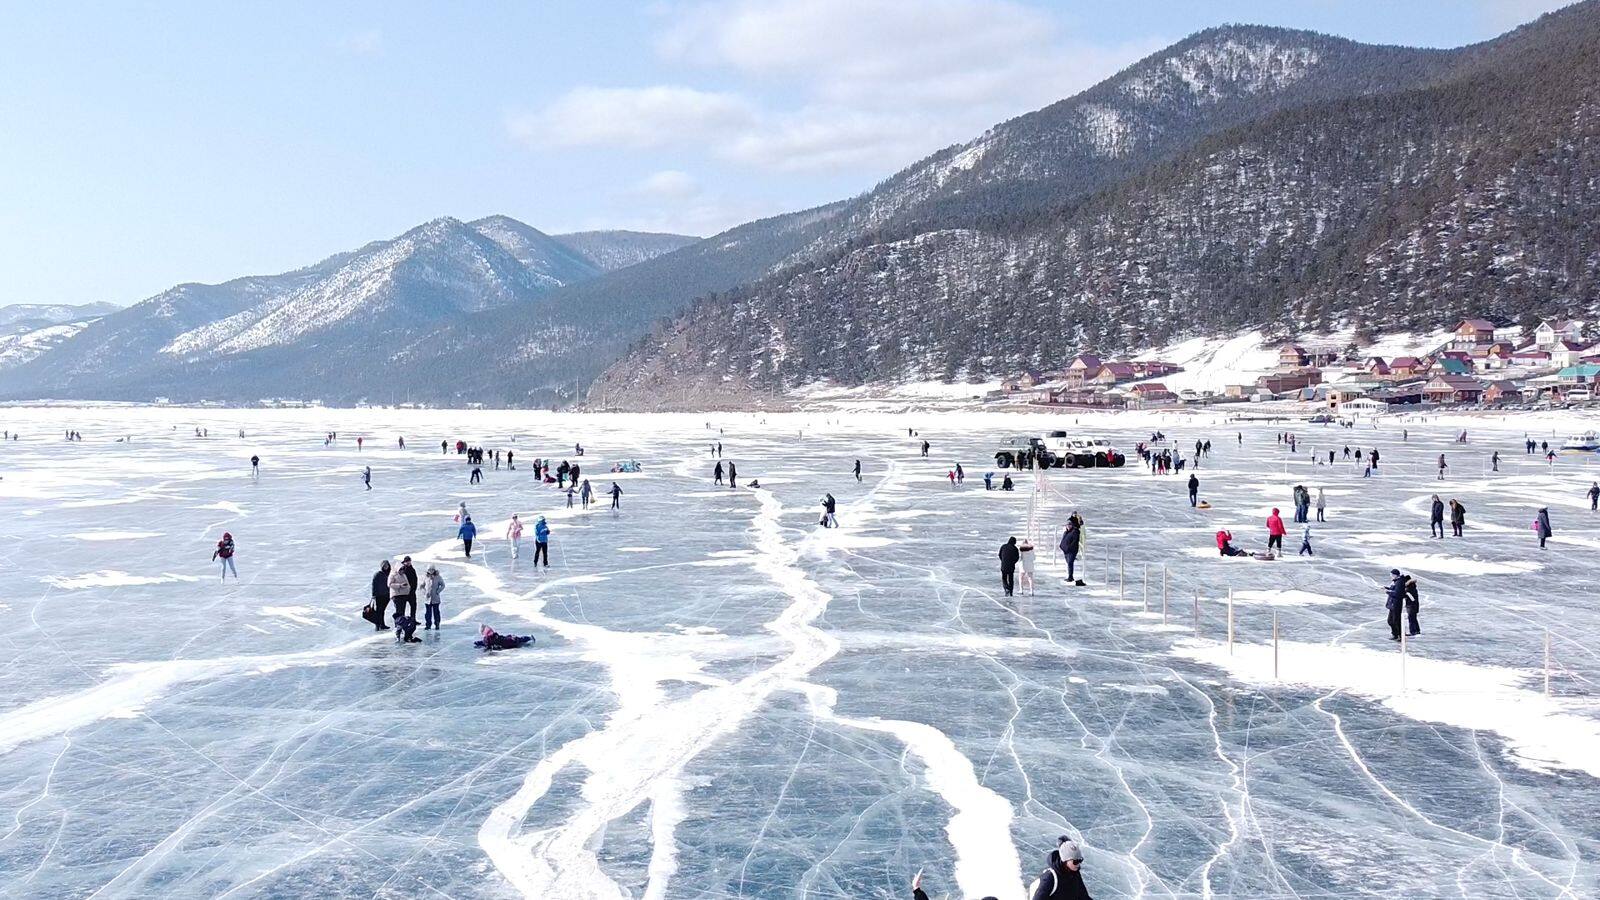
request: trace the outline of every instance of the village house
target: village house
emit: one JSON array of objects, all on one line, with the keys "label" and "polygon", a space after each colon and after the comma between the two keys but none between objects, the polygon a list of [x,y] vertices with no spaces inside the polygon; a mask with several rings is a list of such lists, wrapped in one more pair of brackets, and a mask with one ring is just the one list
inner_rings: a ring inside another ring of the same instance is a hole
[{"label": "village house", "polygon": [[1262,391],[1272,394],[1281,394],[1321,383],[1323,374],[1318,369],[1306,369],[1296,372],[1280,373],[1261,376],[1256,382]]},{"label": "village house", "polygon": [[1038,386],[1042,380],[1038,373],[1030,371],[1011,379],[1002,382],[1001,389],[1004,394],[1014,394],[1029,391]]},{"label": "village house", "polygon": [[1563,341],[1580,342],[1583,322],[1571,320],[1544,320],[1534,330],[1534,346],[1539,349],[1550,350]]},{"label": "village house", "polygon": [[1177,396],[1164,385],[1158,382],[1144,382],[1132,386],[1131,390],[1136,397],[1144,401],[1165,401],[1177,399]]},{"label": "village house", "polygon": [[1080,387],[1094,378],[1099,372],[1102,367],[1102,360],[1097,356],[1085,353],[1080,354],[1071,361],[1064,373],[1064,382],[1070,387]]},{"label": "village house", "polygon": [[1102,365],[1099,371],[1089,381],[1094,384],[1111,385],[1132,380],[1139,376],[1131,364],[1124,362],[1110,362]]},{"label": "village house", "polygon": [[1589,348],[1578,342],[1569,340],[1562,340],[1557,342],[1549,349],[1551,365],[1563,368],[1578,364]]},{"label": "village house", "polygon": [[1390,375],[1390,366],[1382,357],[1374,356],[1366,360],[1363,367],[1366,371],[1374,375],[1382,377],[1386,377]]},{"label": "village house", "polygon": [[1283,346],[1280,350],[1278,356],[1278,365],[1280,369],[1290,370],[1300,368],[1309,364],[1309,359],[1303,347],[1291,344]]},{"label": "village house", "polygon": [[1142,378],[1161,377],[1183,371],[1182,367],[1170,362],[1155,360],[1135,360],[1130,362],[1138,376]]},{"label": "village house", "polygon": [[1415,378],[1425,376],[1431,368],[1431,363],[1428,359],[1409,356],[1400,356],[1393,359],[1389,365],[1391,377],[1398,379]]},{"label": "village house", "polygon": [[1482,402],[1487,405],[1496,405],[1521,402],[1523,398],[1522,388],[1517,382],[1505,379],[1491,381],[1485,388],[1482,395]]},{"label": "village house", "polygon": [[1477,380],[1468,376],[1455,374],[1439,374],[1428,381],[1423,390],[1423,394],[1428,401],[1443,404],[1452,404],[1475,403],[1481,399],[1484,388]]},{"label": "village house", "polygon": [[1506,368],[1509,364],[1514,348],[1507,342],[1497,341],[1489,345],[1476,348],[1471,352],[1471,361],[1475,370],[1481,372],[1496,371]]},{"label": "village house", "polygon": [[1529,348],[1525,348],[1513,352],[1509,360],[1509,366],[1524,368],[1543,368],[1551,365],[1550,354],[1547,350]]},{"label": "village house", "polygon": [[1558,381],[1564,385],[1570,385],[1592,386],[1600,374],[1600,364],[1588,363],[1579,363],[1562,368],[1557,374]]},{"label": "village house", "polygon": [[1490,343],[1495,339],[1496,324],[1486,319],[1476,318],[1462,321],[1454,330],[1451,342],[1452,346],[1469,348],[1481,344]]}]

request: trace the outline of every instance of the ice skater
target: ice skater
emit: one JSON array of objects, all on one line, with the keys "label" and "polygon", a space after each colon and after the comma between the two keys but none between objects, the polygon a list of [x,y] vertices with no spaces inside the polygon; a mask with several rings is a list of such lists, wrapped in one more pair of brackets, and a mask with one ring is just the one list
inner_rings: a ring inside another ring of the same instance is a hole
[{"label": "ice skater", "polygon": [[616,510],[620,510],[620,498],[623,492],[619,485],[613,481],[610,491],[611,501],[611,509]]},{"label": "ice skater", "polygon": [[587,510],[593,502],[594,492],[588,479],[584,479],[581,486],[580,497],[583,509]]},{"label": "ice skater", "polygon": [[259,479],[259,466],[260,460],[259,455],[253,455],[250,459],[251,465],[251,474],[253,479]]},{"label": "ice skater", "polygon": [[855,459],[853,473],[858,483],[862,481],[862,469],[860,459]]},{"label": "ice skater", "polygon": [[517,513],[513,514],[507,528],[507,539],[510,544],[512,560],[518,559],[520,554],[520,542],[523,531],[523,525]]},{"label": "ice skater", "polygon": [[237,581],[238,575],[234,561],[236,546],[231,533],[225,532],[218,542],[212,557],[213,561],[221,560],[222,581],[226,580],[227,575],[231,572]]},{"label": "ice skater", "polygon": [[469,560],[471,557],[472,542],[476,536],[477,530],[469,515],[464,517],[458,530],[457,536],[463,541],[465,557]]},{"label": "ice skater", "polygon": [[1298,555],[1309,555],[1314,556],[1315,554],[1311,544],[1311,528],[1309,524],[1304,524],[1302,532],[1302,542],[1299,549]]},{"label": "ice skater", "polygon": [[538,567],[542,559],[544,568],[549,568],[549,558],[548,553],[550,533],[550,529],[543,515],[538,515],[534,528],[535,542],[535,554],[532,565]]},{"label": "ice skater", "polygon": [[1445,480],[1445,474],[1448,468],[1444,454],[1439,454],[1437,465],[1438,473],[1437,480]]}]

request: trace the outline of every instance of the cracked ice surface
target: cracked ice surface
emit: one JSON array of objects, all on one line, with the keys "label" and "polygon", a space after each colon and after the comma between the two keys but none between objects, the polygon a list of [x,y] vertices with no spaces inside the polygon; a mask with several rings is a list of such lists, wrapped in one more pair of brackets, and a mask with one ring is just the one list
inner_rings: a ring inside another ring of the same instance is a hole
[{"label": "cracked ice surface", "polygon": [[[1590,598],[1598,540],[1582,494],[1600,465],[1572,456],[1551,467],[1518,453],[1522,426],[1484,424],[1465,447],[1442,425],[1351,431],[1300,426],[1301,453],[1287,454],[1267,427],[1174,417],[1160,426],[1182,443],[1209,436],[1216,450],[1198,471],[1210,511],[1190,510],[1181,479],[1127,470],[1053,473],[1043,494],[1025,472],[1013,494],[981,489],[991,437],[1020,429],[986,415],[716,417],[610,416],[333,410],[270,412],[96,409],[5,411],[26,439],[0,445],[0,525],[8,588],[0,603],[6,658],[0,722],[0,897],[153,896],[905,897],[908,874],[925,867],[933,895],[1019,897],[1058,833],[1081,838],[1095,897],[1588,897],[1600,890],[1600,780],[1596,779],[1600,614]],[[445,572],[445,631],[404,648],[356,618],[378,559],[408,554]],[[1210,538],[1222,526],[1252,550],[1265,542],[1260,518],[1298,483],[1327,488],[1330,521],[1312,525],[1316,559],[1220,560]],[[611,459],[640,458],[645,472],[622,476],[624,512],[574,510],[527,475],[534,456],[565,456],[576,438],[596,488],[609,487]],[[1396,564],[1422,579],[1424,630],[1404,668],[1382,622],[1382,584]],[[1031,527],[1040,547],[1036,595],[1001,597],[994,550]],[[511,513],[548,515],[555,533],[548,573],[511,559],[501,534]],[[1073,508],[1087,516],[1087,588],[1067,588],[1053,551],[1057,526]],[[480,486],[436,442],[457,437],[517,451],[519,472],[488,469]],[[1429,540],[1425,508],[1435,490],[1469,507],[1466,539]],[[1313,468],[1310,447],[1382,448],[1382,472],[1370,481],[1349,463]],[[479,621],[540,637],[532,649],[486,656],[470,647]],[[721,438],[741,477],[768,490],[711,488],[706,444]],[[238,537],[240,581],[218,584],[208,555],[223,529]],[[482,531],[471,563],[462,557],[450,516],[465,499]],[[1124,417],[1083,421],[1127,450],[1145,433]],[[1540,553],[1526,525],[1536,506],[1549,505],[1558,534]],[[815,528],[822,492],[838,497],[840,530]],[[1552,695],[1542,692],[1545,628],[1552,629]],[[1225,646],[1228,588],[1234,588],[1235,648]],[[933,459],[919,459],[908,424],[934,443]],[[1450,481],[1431,480],[1438,452],[1451,458]],[[1275,678],[1270,645],[1274,614],[1283,639]],[[942,476],[958,460],[969,478],[954,490]],[[69,426],[86,433],[80,444],[53,438]],[[1483,472],[1498,447],[1502,473]]]}]

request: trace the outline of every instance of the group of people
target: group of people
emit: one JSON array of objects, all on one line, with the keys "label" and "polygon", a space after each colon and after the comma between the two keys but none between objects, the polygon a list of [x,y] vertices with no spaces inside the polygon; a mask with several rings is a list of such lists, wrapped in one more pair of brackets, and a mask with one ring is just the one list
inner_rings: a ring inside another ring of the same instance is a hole
[{"label": "group of people", "polygon": [[418,589],[420,585],[424,599],[424,630],[438,630],[441,626],[440,606],[445,583],[436,566],[430,565],[420,580],[409,556],[404,556],[397,566],[387,559],[383,560],[371,580],[371,602],[363,611],[363,617],[373,624],[376,631],[387,630],[390,626],[385,620],[388,608],[392,604],[394,608],[393,626],[398,642],[413,643],[421,639],[415,638]]}]

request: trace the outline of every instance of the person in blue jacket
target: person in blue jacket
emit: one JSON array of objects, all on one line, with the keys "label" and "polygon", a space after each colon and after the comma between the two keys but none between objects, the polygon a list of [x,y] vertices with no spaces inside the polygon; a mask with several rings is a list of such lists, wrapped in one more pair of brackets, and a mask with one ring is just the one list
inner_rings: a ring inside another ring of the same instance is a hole
[{"label": "person in blue jacket", "polygon": [[462,539],[464,546],[465,556],[470,559],[471,555],[472,543],[476,535],[477,530],[470,517],[471,516],[464,516],[457,534]]},{"label": "person in blue jacket", "polygon": [[537,519],[534,529],[535,543],[535,553],[532,565],[537,566],[541,564],[541,559],[544,567],[549,568],[548,547],[550,529],[544,517],[540,515]]}]

